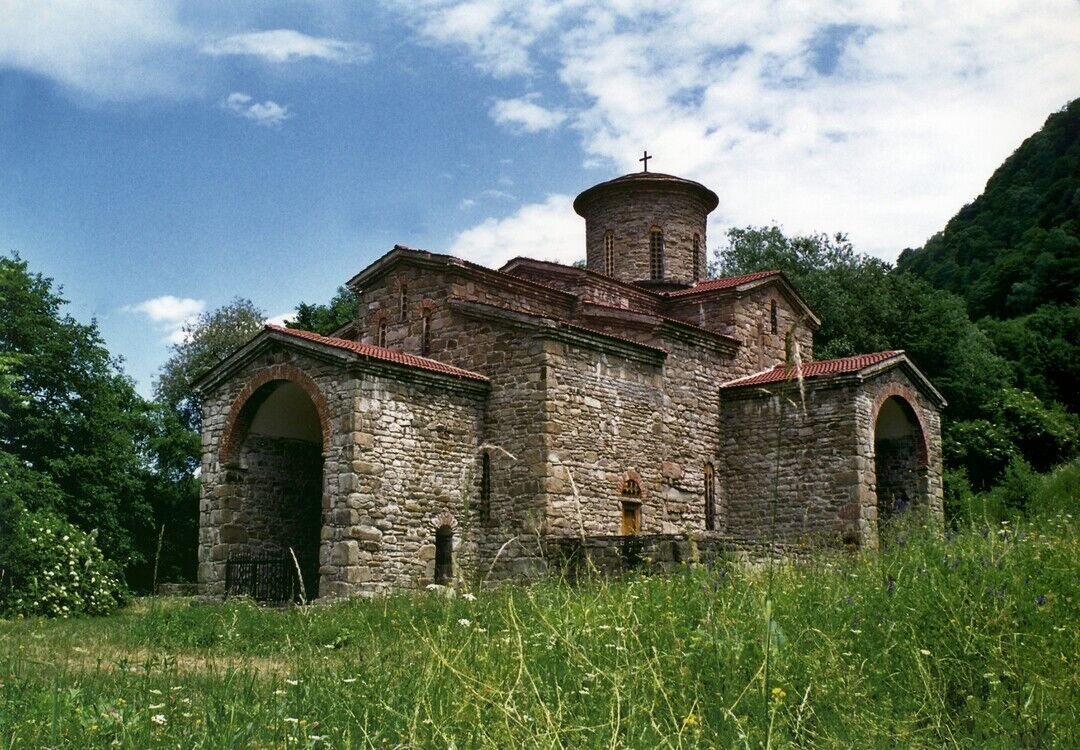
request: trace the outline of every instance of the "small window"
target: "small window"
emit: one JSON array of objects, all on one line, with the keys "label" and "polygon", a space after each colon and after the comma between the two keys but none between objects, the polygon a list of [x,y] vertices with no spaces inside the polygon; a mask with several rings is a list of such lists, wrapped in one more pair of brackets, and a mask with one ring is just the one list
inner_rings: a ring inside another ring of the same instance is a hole
[{"label": "small window", "polygon": [[770,328],[772,334],[777,334],[779,326],[778,321],[778,306],[775,300],[772,300],[770,306]]},{"label": "small window", "polygon": [[605,275],[614,276],[614,236],[612,230],[608,230],[605,234],[604,241],[604,263]]},{"label": "small window", "polygon": [[377,343],[378,347],[386,347],[388,326],[385,320],[379,322],[378,328]]},{"label": "small window", "polygon": [[635,498],[640,498],[642,495],[642,491],[640,485],[636,479],[632,478],[627,478],[624,482],[621,493],[624,497]]},{"label": "small window", "polygon": [[662,230],[655,228],[650,233],[650,268],[652,280],[662,280],[664,277],[664,240]]},{"label": "small window", "polygon": [[716,514],[715,491],[714,471],[712,463],[706,463],[704,469],[704,488],[705,510],[705,528],[710,531],[716,529]]},{"label": "small window", "polygon": [[622,506],[621,531],[622,536],[629,536],[639,534],[641,529],[641,503],[636,501],[623,501]]},{"label": "small window", "polygon": [[401,322],[405,322],[407,318],[407,286],[402,285],[400,290],[399,301],[399,319]]},{"label": "small window", "polygon": [[421,331],[421,354],[425,356],[429,355],[431,350],[431,327],[430,322],[431,316],[428,311],[422,316]]},{"label": "small window", "polygon": [[696,283],[700,278],[700,238],[698,234],[694,234],[692,240],[692,278]]},{"label": "small window", "polygon": [[447,525],[443,525],[436,531],[435,540],[435,564],[434,579],[436,584],[447,585],[453,580],[453,530]]},{"label": "small window", "polygon": [[480,506],[480,518],[485,521],[490,519],[491,482],[490,467],[490,454],[486,450],[481,457]]}]

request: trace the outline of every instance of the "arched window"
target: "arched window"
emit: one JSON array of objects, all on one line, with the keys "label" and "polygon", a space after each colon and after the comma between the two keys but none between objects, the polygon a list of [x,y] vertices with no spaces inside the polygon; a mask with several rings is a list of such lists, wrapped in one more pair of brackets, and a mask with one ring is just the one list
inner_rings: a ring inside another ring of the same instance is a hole
[{"label": "arched window", "polygon": [[604,264],[605,274],[611,276],[614,274],[614,235],[612,230],[608,230],[605,234],[604,239]]},{"label": "arched window", "polygon": [[490,454],[486,450],[481,457],[480,498],[480,516],[482,520],[490,520],[491,483],[490,468]]},{"label": "arched window", "polygon": [[777,334],[779,326],[778,323],[778,307],[777,302],[773,300],[770,305],[770,328],[772,334]]},{"label": "arched window", "polygon": [[388,328],[386,320],[379,321],[377,339],[377,345],[381,347],[385,347],[387,342],[387,332]]},{"label": "arched window", "polygon": [[654,227],[650,233],[650,265],[651,279],[656,280],[662,280],[664,276],[664,240],[662,230]]},{"label": "arched window", "polygon": [[696,283],[700,278],[700,237],[698,234],[694,234],[692,240],[692,278]]},{"label": "arched window", "polygon": [[407,318],[407,286],[402,285],[400,289],[399,302],[399,319],[401,322],[405,322]]},{"label": "arched window", "polygon": [[453,532],[449,525],[442,525],[435,533],[435,563],[434,580],[436,584],[443,585],[449,584],[453,579]]},{"label": "arched window", "polygon": [[431,350],[431,312],[425,311],[422,317],[421,326],[421,354],[425,356],[429,355]]},{"label": "arched window", "polygon": [[710,531],[716,529],[716,514],[715,491],[714,471],[712,463],[706,463],[704,469],[704,488],[705,510],[705,528]]}]

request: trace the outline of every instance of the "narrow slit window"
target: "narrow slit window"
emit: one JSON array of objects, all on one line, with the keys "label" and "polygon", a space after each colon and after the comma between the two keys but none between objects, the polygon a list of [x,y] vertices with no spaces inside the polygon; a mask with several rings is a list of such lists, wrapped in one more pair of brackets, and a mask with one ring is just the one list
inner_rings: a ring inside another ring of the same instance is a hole
[{"label": "narrow slit window", "polygon": [[775,300],[772,300],[770,306],[770,329],[772,334],[777,334],[779,325],[778,322],[778,306]]},{"label": "narrow slit window", "polygon": [[430,323],[431,317],[430,313],[426,313],[422,316],[421,327],[421,355],[426,356],[431,352],[431,327]]},{"label": "narrow slit window", "polygon": [[658,228],[654,228],[650,233],[650,268],[652,280],[662,280],[664,277],[664,240],[662,231]]},{"label": "narrow slit window", "polygon": [[480,516],[482,520],[489,520],[491,513],[491,481],[490,454],[486,450],[481,457],[480,509]]},{"label": "narrow slit window", "polygon": [[698,234],[694,234],[692,240],[692,278],[696,283],[700,278],[700,237]]},{"label": "narrow slit window", "polygon": [[605,234],[604,241],[604,267],[606,275],[611,276],[614,274],[614,236],[612,230],[608,230]]},{"label": "narrow slit window", "polygon": [[443,585],[449,584],[453,579],[453,531],[448,525],[443,525],[436,531],[435,540],[435,562],[434,579],[436,584]]},{"label": "narrow slit window", "polygon": [[704,488],[705,510],[705,528],[710,531],[716,529],[716,509],[715,492],[714,469],[712,463],[706,463],[704,469]]},{"label": "narrow slit window", "polygon": [[377,345],[381,347],[385,347],[387,342],[387,333],[388,327],[386,321],[380,321],[378,326]]},{"label": "narrow slit window", "polygon": [[407,286],[402,285],[400,290],[399,301],[399,319],[401,322],[405,322],[407,317]]}]

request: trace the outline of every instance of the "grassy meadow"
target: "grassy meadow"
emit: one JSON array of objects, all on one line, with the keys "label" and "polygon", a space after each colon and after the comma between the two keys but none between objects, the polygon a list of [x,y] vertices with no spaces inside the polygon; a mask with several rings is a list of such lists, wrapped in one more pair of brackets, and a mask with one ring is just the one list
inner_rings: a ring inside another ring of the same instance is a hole
[{"label": "grassy meadow", "polygon": [[452,600],[425,593],[278,611],[239,601],[211,604],[148,597],[107,618],[0,621],[0,748],[574,747],[873,748],[900,747],[1080,747],[1080,542],[1075,519],[1062,513],[1029,523],[976,524],[948,536],[913,527],[893,530],[883,553],[854,556],[839,553],[794,566],[693,568],[665,577],[589,581],[572,586],[557,580],[463,593]]}]

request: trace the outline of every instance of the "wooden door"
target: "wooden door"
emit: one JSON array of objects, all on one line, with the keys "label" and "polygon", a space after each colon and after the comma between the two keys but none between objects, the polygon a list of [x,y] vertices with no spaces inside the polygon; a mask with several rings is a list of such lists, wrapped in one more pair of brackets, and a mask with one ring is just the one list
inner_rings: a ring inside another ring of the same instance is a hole
[{"label": "wooden door", "polygon": [[622,507],[621,534],[625,536],[639,534],[641,525],[641,506],[640,502],[633,502],[623,501]]}]

